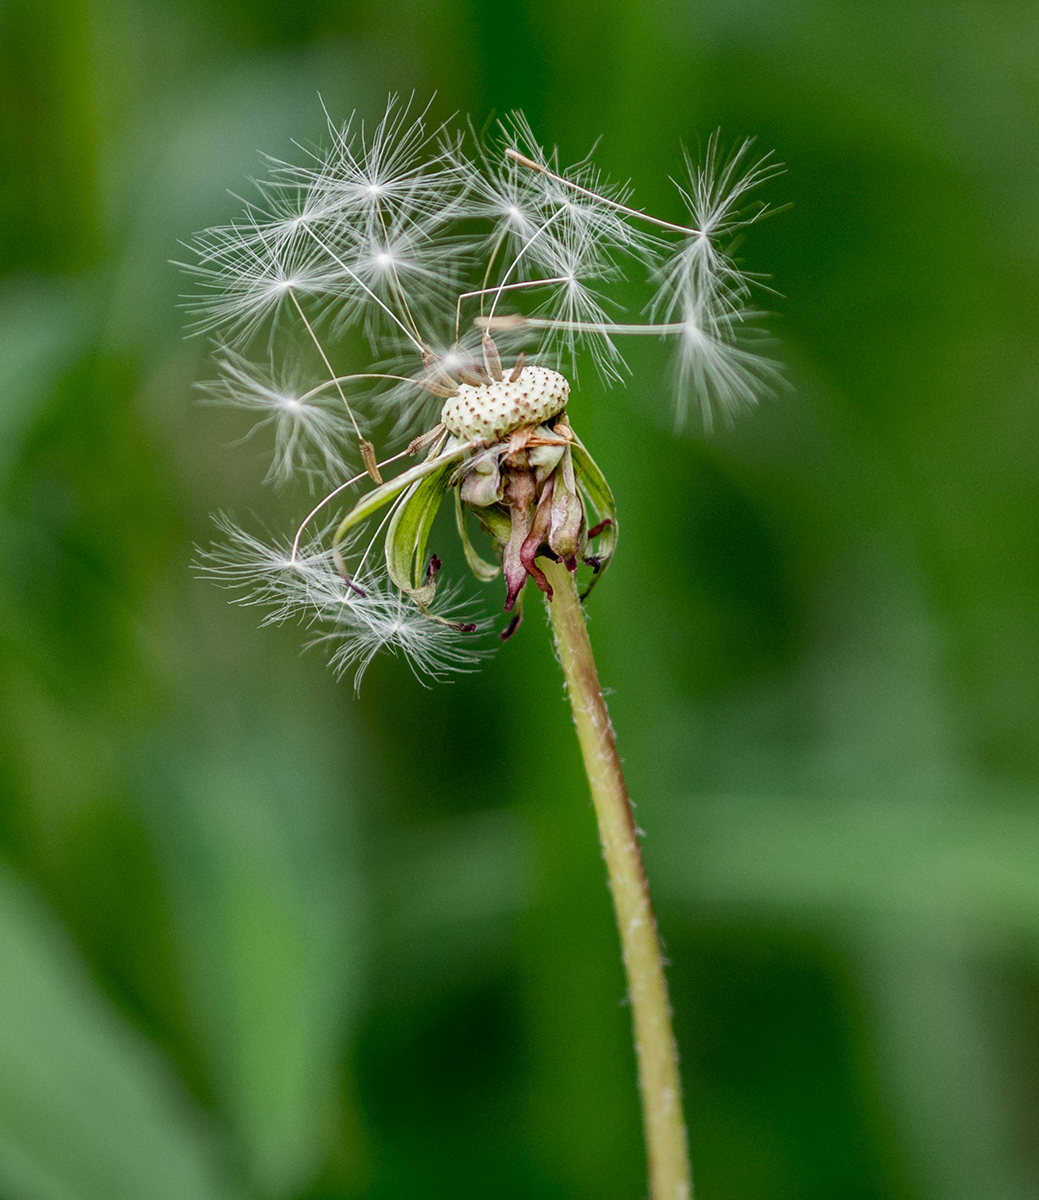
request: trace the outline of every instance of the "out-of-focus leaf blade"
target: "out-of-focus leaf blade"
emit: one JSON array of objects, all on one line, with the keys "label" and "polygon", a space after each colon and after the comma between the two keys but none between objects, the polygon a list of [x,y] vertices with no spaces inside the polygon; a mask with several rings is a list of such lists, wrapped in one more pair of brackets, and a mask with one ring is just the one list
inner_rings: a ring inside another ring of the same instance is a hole
[{"label": "out-of-focus leaf blade", "polygon": [[83,333],[81,290],[69,285],[45,285],[19,282],[7,284],[0,292],[0,475],[9,468],[34,418],[50,400],[53,383],[79,346]]},{"label": "out-of-focus leaf blade", "polygon": [[129,1029],[102,998],[45,910],[8,867],[0,867],[0,1191],[7,1200],[230,1200],[235,1194],[224,1180],[200,1122],[157,1054]]},{"label": "out-of-focus leaf blade", "polygon": [[217,1098],[236,1134],[251,1177],[265,1196],[292,1195],[312,1182],[322,1165],[328,1133],[336,1124],[339,1067],[360,984],[356,879],[343,852],[344,840],[337,829],[342,785],[320,766],[270,734],[224,746],[219,761],[195,760],[169,791],[176,797],[159,815],[188,1003]]},{"label": "out-of-focus leaf blade", "polygon": [[897,803],[891,802],[718,796],[695,801],[678,814],[657,848],[647,846],[647,857],[659,867],[658,884],[675,896],[713,910],[787,912],[801,920],[838,919],[899,924],[906,919],[951,920],[994,929],[1039,930],[1039,814],[1027,806],[944,802]]}]

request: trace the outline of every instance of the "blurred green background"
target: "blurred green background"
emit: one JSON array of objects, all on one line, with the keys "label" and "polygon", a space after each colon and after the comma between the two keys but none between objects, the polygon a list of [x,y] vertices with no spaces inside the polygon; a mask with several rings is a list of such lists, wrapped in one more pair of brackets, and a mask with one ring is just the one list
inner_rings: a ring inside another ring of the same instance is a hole
[{"label": "blurred green background", "polygon": [[183,338],[177,241],[231,216],[260,151],[297,158],[291,139],[321,138],[323,113],[381,115],[389,90],[435,96],[434,116],[524,109],[539,136],[573,162],[602,134],[597,161],[656,213],[678,219],[679,142],[753,134],[789,168],[767,197],[792,209],[752,230],[741,254],[782,293],[773,324],[794,390],[715,437],[673,436],[657,347],[636,346],[628,389],[581,388],[572,419],[613,484],[624,522],[619,556],[589,609],[668,947],[698,1193],[702,1200],[1016,1200],[1039,1197],[1039,737],[1039,5],[1019,0],[367,0],[1,0],[0,26],[0,1195],[6,1200],[380,1200],[406,1196],[626,1200],[645,1192],[623,978],[590,808],[547,631],[537,617],[478,674],[426,690],[394,659],[376,661],[357,700],[293,629],[263,630],[188,566],[215,509],[287,525],[303,500],[260,489],[266,465],[231,414],[197,405],[191,383],[208,375],[203,340]]}]

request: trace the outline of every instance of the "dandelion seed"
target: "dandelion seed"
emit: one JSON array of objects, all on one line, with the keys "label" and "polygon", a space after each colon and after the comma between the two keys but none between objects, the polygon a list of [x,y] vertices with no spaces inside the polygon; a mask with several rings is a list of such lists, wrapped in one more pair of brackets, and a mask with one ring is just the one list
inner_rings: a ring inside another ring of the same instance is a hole
[{"label": "dandelion seed", "polygon": [[217,380],[201,386],[207,400],[241,408],[262,416],[248,436],[266,427],[273,427],[275,439],[274,454],[267,479],[285,484],[299,473],[311,480],[341,478],[347,470],[347,449],[351,443],[353,428],[342,405],[329,384],[323,383],[307,388],[301,384],[302,370],[299,365],[261,368],[227,349],[216,361],[221,374]]},{"label": "dandelion seed", "polygon": [[339,676],[353,670],[356,689],[373,659],[382,649],[401,655],[418,675],[439,680],[447,672],[471,669],[487,653],[471,640],[480,625],[473,602],[460,599],[456,590],[441,594],[436,621],[429,620],[386,583],[384,572],[368,572],[349,585],[337,569],[325,535],[318,534],[295,552],[288,543],[263,541],[224,516],[215,521],[225,540],[197,553],[196,566],[199,575],[237,593],[234,603],[268,609],[260,625],[278,625],[296,619],[315,633],[305,646],[320,646],[328,651],[331,666]]},{"label": "dandelion seed", "polygon": [[375,657],[383,650],[402,656],[421,682],[422,676],[439,682],[448,673],[463,673],[475,668],[490,651],[474,642],[473,636],[483,627],[483,623],[474,619],[475,609],[473,602],[460,599],[459,588],[441,594],[435,614],[440,620],[429,620],[382,579],[364,577],[365,599],[341,604],[336,613],[328,613],[328,629],[307,644],[320,645],[330,652],[329,665],[340,676],[352,670],[355,690],[359,690],[365,672]]},{"label": "dandelion seed", "polygon": [[679,428],[685,423],[691,398],[698,397],[705,431],[713,431],[716,412],[728,424],[739,411],[753,407],[761,394],[772,391],[782,380],[779,364],[751,349],[752,326],[746,332],[734,326],[741,317],[721,303],[708,300],[691,306],[685,312],[672,367],[675,380],[675,416]]}]

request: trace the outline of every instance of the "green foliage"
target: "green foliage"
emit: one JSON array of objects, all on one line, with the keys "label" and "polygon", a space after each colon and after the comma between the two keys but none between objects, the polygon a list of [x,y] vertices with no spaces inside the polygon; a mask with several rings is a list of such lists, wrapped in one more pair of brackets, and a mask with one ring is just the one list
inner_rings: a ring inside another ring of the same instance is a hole
[{"label": "green foliage", "polygon": [[101,998],[75,955],[40,903],[6,867],[0,875],[0,953],[4,965],[0,988],[0,1188],[13,1200],[226,1200],[239,1193],[229,1187],[215,1151],[216,1147],[158,1054]]}]

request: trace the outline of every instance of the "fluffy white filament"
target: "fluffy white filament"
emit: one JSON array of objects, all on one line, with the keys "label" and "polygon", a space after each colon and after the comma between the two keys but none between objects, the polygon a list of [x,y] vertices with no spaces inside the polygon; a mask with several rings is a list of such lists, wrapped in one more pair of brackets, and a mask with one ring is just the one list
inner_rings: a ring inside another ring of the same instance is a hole
[{"label": "fluffy white filament", "polygon": [[348,581],[340,574],[327,543],[327,530],[314,536],[294,552],[290,541],[266,541],[249,533],[223,515],[215,519],[224,539],[197,553],[196,567],[199,575],[235,592],[234,603],[267,609],[260,625],[280,624],[294,618],[315,632],[307,646],[320,645],[328,651],[331,666],[340,675],[352,670],[355,688],[359,688],[363,675],[376,654],[384,648],[401,655],[417,674],[439,679],[448,671],[463,671],[475,665],[487,653],[474,644],[472,632],[460,632],[446,622],[473,622],[473,606],[449,590],[441,589],[435,614],[443,620],[431,620],[388,584],[382,570],[364,569]]}]

